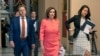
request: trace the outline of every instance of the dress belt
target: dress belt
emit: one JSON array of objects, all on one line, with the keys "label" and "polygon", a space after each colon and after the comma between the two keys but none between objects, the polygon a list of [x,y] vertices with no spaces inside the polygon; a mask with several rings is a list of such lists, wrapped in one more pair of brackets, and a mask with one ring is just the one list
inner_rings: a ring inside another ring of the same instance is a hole
[{"label": "dress belt", "polygon": [[28,38],[26,37],[20,37],[21,40],[26,40]]}]

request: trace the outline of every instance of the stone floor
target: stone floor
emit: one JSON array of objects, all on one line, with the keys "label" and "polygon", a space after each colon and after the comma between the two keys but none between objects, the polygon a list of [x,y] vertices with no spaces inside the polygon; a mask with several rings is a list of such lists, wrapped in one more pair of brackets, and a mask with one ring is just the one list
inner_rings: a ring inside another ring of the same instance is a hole
[{"label": "stone floor", "polygon": [[[0,48],[0,56],[14,56],[13,53],[13,49],[9,48]],[[72,56],[74,55],[68,54],[66,52],[65,56]],[[39,56],[42,56],[40,50],[39,52]],[[96,55],[90,55],[93,56],[100,56],[100,54]]]},{"label": "stone floor", "polygon": [[[11,48],[0,48],[0,56],[14,56],[13,53],[13,49]],[[39,56],[41,56],[41,53],[39,51]]]}]

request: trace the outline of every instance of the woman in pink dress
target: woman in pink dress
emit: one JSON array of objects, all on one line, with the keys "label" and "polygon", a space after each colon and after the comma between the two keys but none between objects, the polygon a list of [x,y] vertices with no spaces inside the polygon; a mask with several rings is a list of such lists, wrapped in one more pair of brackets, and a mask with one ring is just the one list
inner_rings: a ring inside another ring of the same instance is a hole
[{"label": "woman in pink dress", "polygon": [[55,8],[51,7],[49,7],[46,12],[46,18],[43,19],[41,23],[40,30],[40,39],[41,47],[43,54],[43,56],[58,56],[59,49],[60,43],[60,31],[59,27],[60,29],[59,24],[59,20],[57,18],[57,13]]}]

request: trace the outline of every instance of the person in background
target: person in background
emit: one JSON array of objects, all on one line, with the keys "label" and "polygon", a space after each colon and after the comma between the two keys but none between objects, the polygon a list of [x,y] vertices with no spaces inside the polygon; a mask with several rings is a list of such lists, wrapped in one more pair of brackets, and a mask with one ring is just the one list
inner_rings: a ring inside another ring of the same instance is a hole
[{"label": "person in background", "polygon": [[31,13],[31,19],[33,20],[33,24],[35,31],[35,42],[36,40],[35,44],[34,55],[34,56],[38,56],[38,51],[40,42],[39,44],[39,26],[40,26],[38,18],[36,17],[37,15],[35,10],[34,9]]},{"label": "person in background", "polygon": [[[73,39],[74,37],[73,41],[74,40],[73,44],[74,42],[73,47],[73,55],[78,55],[87,56],[91,56],[91,51],[90,42],[89,35],[84,32],[82,32],[84,31],[80,29],[84,26],[84,25],[86,21],[86,20],[90,20],[90,16],[91,16],[90,12],[90,8],[86,5],[84,5],[79,9],[78,14],[78,15],[73,16],[73,17],[68,20],[67,20],[65,24],[67,29],[69,30],[67,31],[74,31]],[[70,22],[71,23],[74,22],[75,29],[73,29],[70,27],[69,26]],[[87,29],[91,32],[92,29]]]},{"label": "person in background", "polygon": [[59,27],[60,29],[60,25],[59,21],[57,17],[57,12],[55,8],[53,7],[49,7],[46,11],[46,18],[43,19],[41,23],[40,30],[40,42],[43,55],[44,56],[58,56],[60,48],[60,31]]},{"label": "person in background", "polygon": [[2,48],[6,48],[7,47],[6,44],[6,34],[8,31],[8,26],[9,28],[8,24],[6,24],[5,20],[1,20],[1,40]]},{"label": "person in background", "polygon": [[33,27],[31,18],[26,17],[26,7],[24,5],[20,5],[18,8],[18,9],[20,16],[18,17],[13,17],[13,18],[10,22],[10,26],[9,37],[10,45],[14,50],[14,56],[21,56],[22,53],[23,55],[24,56],[29,56],[30,54],[30,50],[35,47],[35,38],[34,33],[35,35],[34,31],[34,27]]},{"label": "person in background", "polygon": [[19,11],[16,11],[14,16],[16,17],[20,16],[19,13]]}]

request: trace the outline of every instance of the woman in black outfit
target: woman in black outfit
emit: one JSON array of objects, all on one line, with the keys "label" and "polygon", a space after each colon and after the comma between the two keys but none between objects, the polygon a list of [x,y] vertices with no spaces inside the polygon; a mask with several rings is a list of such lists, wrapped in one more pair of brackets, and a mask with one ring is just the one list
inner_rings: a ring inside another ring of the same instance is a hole
[{"label": "woman in black outfit", "polygon": [[[86,20],[90,20],[90,16],[91,16],[89,7],[86,5],[84,5],[79,9],[78,14],[79,15],[76,15],[71,18],[67,21],[66,21],[65,25],[66,23],[66,28],[70,31],[71,31],[73,30],[74,32],[73,36],[74,40],[73,49],[73,54],[76,55],[89,56],[90,56],[91,52],[91,50],[89,38],[88,33],[87,35],[84,31],[83,33],[83,29],[82,31],[81,29],[84,25],[86,21]],[[74,22],[74,25],[75,29],[73,29],[69,27],[70,23],[71,23]],[[90,32],[92,29],[89,29]]]}]

